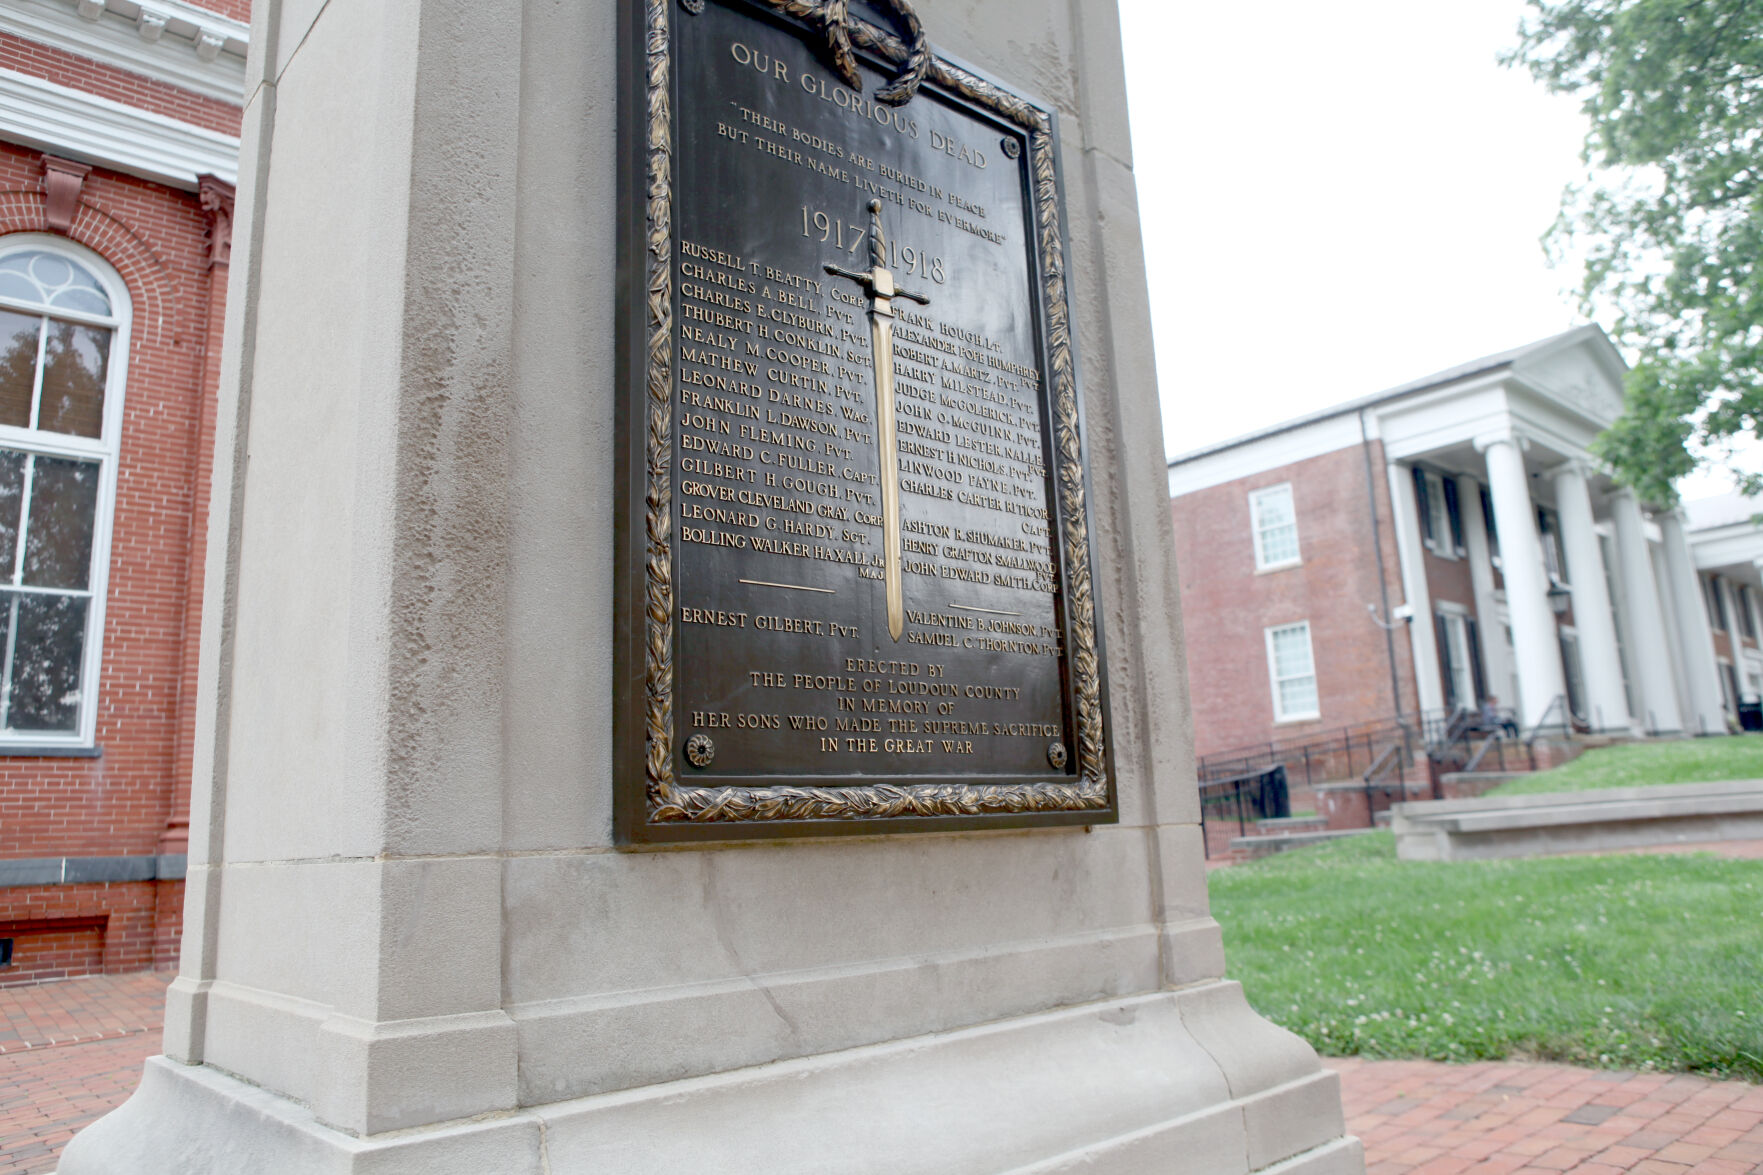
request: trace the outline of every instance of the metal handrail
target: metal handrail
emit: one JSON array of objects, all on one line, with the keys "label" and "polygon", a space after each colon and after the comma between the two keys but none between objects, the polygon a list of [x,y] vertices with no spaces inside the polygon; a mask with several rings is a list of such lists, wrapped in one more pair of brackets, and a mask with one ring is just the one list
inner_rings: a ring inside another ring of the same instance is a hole
[{"label": "metal handrail", "polygon": [[1397,777],[1395,786],[1400,787],[1405,795],[1407,790],[1405,768],[1411,760],[1411,749],[1405,736],[1403,741],[1390,743],[1362,775],[1362,781],[1367,817],[1367,827],[1376,828],[1376,812],[1373,791],[1388,791],[1391,786],[1386,780],[1393,766]]},{"label": "metal handrail", "polygon": [[1362,781],[1368,785],[1376,786],[1381,778],[1388,774],[1392,761],[1399,772],[1405,765],[1403,761],[1406,748],[1400,743],[1392,743],[1383,750],[1371,766],[1362,775]]},{"label": "metal handrail", "polygon": [[1196,765],[1199,781],[1222,781],[1240,774],[1250,774],[1283,763],[1296,773],[1301,767],[1304,783],[1312,784],[1312,762],[1332,756],[1346,756],[1348,773],[1352,772],[1354,758],[1375,759],[1378,747],[1398,739],[1411,749],[1417,738],[1423,746],[1436,746],[1448,731],[1452,721],[1469,711],[1443,709],[1325,730],[1308,735],[1247,745],[1203,756]]},{"label": "metal handrail", "polygon": [[[1545,729],[1558,730],[1572,732],[1571,719],[1567,709],[1567,700],[1565,694],[1556,694],[1530,732],[1523,740],[1527,750],[1533,748],[1536,740]],[[1558,711],[1561,719],[1553,724],[1547,720]]]},{"label": "metal handrail", "polygon": [[[1523,741],[1530,770],[1534,772],[1537,768],[1536,754],[1534,749],[1536,740],[1545,729],[1560,729],[1571,738],[1572,728],[1565,695],[1557,693]],[[1547,719],[1558,710],[1561,712],[1562,717],[1559,723],[1551,727]]]},{"label": "metal handrail", "polygon": [[1409,725],[1410,719],[1393,717],[1329,728],[1290,737],[1242,745],[1211,753],[1201,758],[1202,765],[1222,765],[1234,762],[1249,762],[1270,757],[1280,758],[1300,753],[1303,748],[1323,749],[1341,744],[1344,739],[1360,740],[1367,734],[1380,735],[1396,727]]},{"label": "metal handrail", "polygon": [[1476,772],[1489,750],[1498,747],[1500,751],[1499,757],[1501,770],[1504,770],[1503,751],[1503,736],[1496,732],[1483,741],[1481,745],[1463,767],[1462,772],[1466,774]]}]

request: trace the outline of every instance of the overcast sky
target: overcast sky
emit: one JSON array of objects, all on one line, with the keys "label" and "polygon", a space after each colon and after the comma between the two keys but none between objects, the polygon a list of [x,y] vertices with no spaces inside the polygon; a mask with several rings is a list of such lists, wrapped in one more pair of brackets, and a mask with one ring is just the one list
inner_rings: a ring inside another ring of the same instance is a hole
[{"label": "overcast sky", "polygon": [[1148,265],[1167,451],[1173,455],[1564,330],[1581,321],[1569,292],[1577,274],[1549,268],[1538,241],[1556,214],[1563,185],[1583,175],[1579,154],[1585,123],[1572,99],[1550,97],[1526,72],[1499,67],[1495,56],[1516,40],[1521,0],[1358,0],[1199,4],[1121,0],[1137,179]]}]

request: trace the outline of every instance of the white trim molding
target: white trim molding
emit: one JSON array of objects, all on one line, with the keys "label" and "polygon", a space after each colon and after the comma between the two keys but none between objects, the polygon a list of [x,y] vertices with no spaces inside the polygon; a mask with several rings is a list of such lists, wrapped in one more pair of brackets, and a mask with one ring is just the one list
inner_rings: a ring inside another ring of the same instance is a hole
[{"label": "white trim molding", "polygon": [[233,184],[236,180],[240,139],[12,71],[0,70],[0,138],[63,156],[68,156],[193,192],[201,175],[209,174]]},{"label": "white trim molding", "polygon": [[242,105],[244,94],[245,58],[249,42],[249,26],[179,0],[5,0],[0,5],[0,30],[49,47],[69,52],[205,96]]}]

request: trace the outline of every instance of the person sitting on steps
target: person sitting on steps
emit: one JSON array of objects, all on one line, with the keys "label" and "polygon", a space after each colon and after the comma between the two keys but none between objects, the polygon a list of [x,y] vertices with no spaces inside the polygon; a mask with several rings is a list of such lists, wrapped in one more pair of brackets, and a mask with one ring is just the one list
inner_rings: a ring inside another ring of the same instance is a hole
[{"label": "person sitting on steps", "polygon": [[1518,738],[1518,731],[1513,718],[1500,710],[1498,696],[1489,695],[1482,700],[1480,712],[1479,730],[1488,733],[1502,733],[1507,737],[1514,739]]}]

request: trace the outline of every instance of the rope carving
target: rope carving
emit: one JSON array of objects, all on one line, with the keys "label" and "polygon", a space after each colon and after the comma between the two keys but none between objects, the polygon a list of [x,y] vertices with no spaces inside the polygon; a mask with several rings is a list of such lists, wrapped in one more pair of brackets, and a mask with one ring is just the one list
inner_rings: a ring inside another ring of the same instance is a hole
[{"label": "rope carving", "polygon": [[[847,86],[861,93],[863,86],[853,46],[888,56],[888,35],[861,20],[853,21],[849,12],[849,0],[766,0],[774,10],[803,21],[825,36],[834,67]],[[908,52],[895,79],[875,94],[876,101],[892,106],[902,106],[911,101],[930,70],[932,55],[924,27],[908,0],[876,0],[896,20]]]}]

